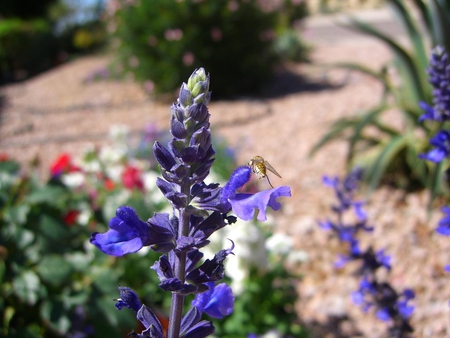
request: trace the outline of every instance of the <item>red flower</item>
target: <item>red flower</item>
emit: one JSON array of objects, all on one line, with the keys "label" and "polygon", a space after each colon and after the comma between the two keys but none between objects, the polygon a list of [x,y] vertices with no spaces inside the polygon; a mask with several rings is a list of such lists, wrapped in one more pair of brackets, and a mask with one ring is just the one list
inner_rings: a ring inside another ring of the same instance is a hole
[{"label": "red flower", "polygon": [[69,210],[63,217],[63,219],[66,224],[66,225],[70,226],[74,225],[76,221],[78,216],[80,213],[80,211],[76,210]]},{"label": "red flower", "polygon": [[108,191],[114,190],[115,186],[115,185],[114,181],[108,178],[107,177],[104,181],[104,188]]},{"label": "red flower", "polygon": [[51,175],[55,177],[57,177],[64,173],[77,171],[80,169],[72,163],[72,160],[70,155],[66,153],[65,153],[63,154],[62,154],[52,163],[50,167]]},{"label": "red flower", "polygon": [[10,157],[9,158],[8,154],[4,153],[0,153],[0,162],[4,162],[8,161]]},{"label": "red flower", "polygon": [[138,168],[131,166],[127,166],[124,170],[122,174],[122,184],[128,189],[132,189],[136,188],[142,190],[144,189],[144,185],[142,179],[140,170]]}]

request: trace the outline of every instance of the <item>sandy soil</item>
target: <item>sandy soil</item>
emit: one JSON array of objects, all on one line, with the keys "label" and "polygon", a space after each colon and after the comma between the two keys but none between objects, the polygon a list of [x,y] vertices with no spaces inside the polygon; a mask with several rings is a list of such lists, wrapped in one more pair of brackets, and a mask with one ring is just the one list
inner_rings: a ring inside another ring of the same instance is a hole
[{"label": "sandy soil", "polygon": [[[279,231],[285,231],[295,238],[297,248],[307,252],[310,260],[302,266],[303,279],[298,286],[301,300],[297,308],[303,321],[316,329],[316,337],[383,337],[385,325],[352,305],[349,295],[357,286],[357,280],[350,275],[354,268],[350,266],[343,271],[335,271],[332,266],[340,246],[316,225],[316,220],[324,218],[333,199],[332,192],[321,185],[322,175],[344,174],[345,144],[338,142],[326,147],[313,158],[307,157],[311,147],[337,118],[350,115],[376,104],[380,97],[382,88],[375,80],[361,74],[336,70],[326,73],[318,64],[341,61],[357,61],[375,68],[379,67],[390,58],[390,51],[373,39],[315,39],[315,32],[307,29],[304,35],[316,44],[311,64],[293,65],[289,69],[303,80],[281,75],[273,87],[270,98],[241,98],[237,100],[213,102],[209,105],[213,130],[238,149],[239,162],[246,163],[252,156],[261,155],[268,160],[284,178],[271,177],[272,183],[292,186],[293,197],[285,200],[282,212],[274,214]],[[0,150],[25,163],[38,156],[44,169],[60,152],[81,153],[88,144],[105,144],[110,125],[124,124],[137,131],[151,121],[161,128],[168,128],[170,104],[149,99],[137,84],[109,81],[84,83],[82,79],[108,63],[108,56],[88,56],[66,64],[25,82],[1,87]],[[412,287],[416,292],[416,310],[412,320],[416,337],[450,337],[449,313],[450,275],[443,273],[443,266],[450,262],[448,252],[450,241],[435,234],[434,229],[439,218],[438,211],[429,220],[425,211],[427,193],[407,194],[382,188],[369,198],[367,209],[370,219],[375,228],[374,234],[366,236],[366,243],[371,243],[377,248],[384,247],[393,257],[393,269],[389,278],[396,288]]]}]

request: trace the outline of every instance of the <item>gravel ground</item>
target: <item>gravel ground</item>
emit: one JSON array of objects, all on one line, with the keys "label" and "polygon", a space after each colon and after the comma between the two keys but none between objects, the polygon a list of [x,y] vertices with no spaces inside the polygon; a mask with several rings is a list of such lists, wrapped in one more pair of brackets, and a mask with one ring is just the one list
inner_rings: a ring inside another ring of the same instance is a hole
[{"label": "gravel ground", "polygon": [[[298,311],[303,321],[313,328],[316,337],[383,337],[385,325],[351,304],[349,294],[357,288],[357,281],[351,274],[353,266],[338,272],[331,268],[340,246],[316,225],[316,220],[324,218],[333,199],[332,192],[321,186],[321,176],[344,173],[345,144],[337,142],[325,148],[313,158],[307,157],[311,147],[337,118],[349,116],[378,102],[382,89],[376,81],[361,74],[336,70],[325,73],[319,64],[340,61],[357,61],[377,69],[391,57],[389,51],[375,40],[338,33],[333,39],[333,30],[322,31],[329,21],[312,20],[307,23],[304,35],[315,47],[311,64],[290,66],[290,71],[303,79],[280,76],[270,91],[269,98],[244,98],[210,103],[211,121],[214,132],[226,138],[231,145],[237,147],[239,161],[246,164],[252,156],[261,155],[268,160],[284,178],[270,177],[274,185],[290,185],[294,195],[283,202],[283,211],[275,214],[278,231],[285,231],[295,238],[297,248],[308,252],[309,260],[300,268],[304,277],[298,286],[301,299],[298,305]],[[1,87],[0,150],[25,163],[37,157],[44,168],[61,152],[80,153],[90,144],[106,144],[110,125],[125,124],[132,130],[140,131],[145,124],[152,122],[161,128],[168,128],[170,103],[162,103],[148,98],[140,87],[132,83],[107,81],[84,83],[85,77],[108,64],[109,56],[88,56],[66,64],[25,82]],[[450,240],[436,235],[434,231],[439,215],[436,211],[429,220],[425,211],[428,195],[424,193],[404,195],[400,192],[382,188],[371,196],[366,208],[375,230],[373,235],[366,235],[366,243],[378,248],[385,248],[393,257],[393,269],[389,278],[393,285],[400,289],[411,287],[416,291],[416,309],[412,322],[415,328],[415,337],[450,337],[449,313],[450,277],[444,273],[443,266],[450,261],[447,253],[450,246]],[[212,90],[215,77],[212,73]]]}]

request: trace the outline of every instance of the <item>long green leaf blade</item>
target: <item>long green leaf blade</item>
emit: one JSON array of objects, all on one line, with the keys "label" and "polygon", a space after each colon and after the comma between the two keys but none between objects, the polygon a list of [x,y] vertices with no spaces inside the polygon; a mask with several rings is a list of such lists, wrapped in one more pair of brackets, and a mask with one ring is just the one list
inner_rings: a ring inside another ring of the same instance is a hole
[{"label": "long green leaf blade", "polygon": [[373,27],[372,26],[353,18],[354,19],[350,19],[350,25],[346,26],[346,27],[363,33],[377,38],[387,44],[398,58],[404,63],[408,72],[409,80],[414,87],[416,98],[417,96],[418,101],[426,101],[427,97],[423,89],[423,84],[420,76],[417,71],[416,63],[410,53],[406,50],[390,37]]}]

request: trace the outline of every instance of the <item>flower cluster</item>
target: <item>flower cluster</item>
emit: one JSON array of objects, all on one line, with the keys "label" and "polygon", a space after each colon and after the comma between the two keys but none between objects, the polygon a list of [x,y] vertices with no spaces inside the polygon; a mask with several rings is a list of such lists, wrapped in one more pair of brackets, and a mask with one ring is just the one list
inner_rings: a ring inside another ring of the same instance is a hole
[{"label": "flower cluster", "polygon": [[444,48],[440,46],[438,46],[432,50],[430,60],[430,66],[427,71],[430,83],[433,87],[433,107],[424,102],[420,102],[420,106],[426,112],[420,117],[420,121],[427,120],[432,120],[442,122],[450,120],[450,62],[449,57]]},{"label": "flower cluster", "polygon": [[[336,221],[327,220],[318,224],[323,228],[333,231],[340,241],[348,243],[349,253],[340,255],[334,266],[340,268],[351,261],[359,261],[360,265],[357,271],[357,275],[362,276],[359,289],[353,293],[352,298],[355,304],[362,306],[363,310],[367,311],[372,308],[376,308],[376,315],[378,319],[391,323],[389,330],[389,337],[404,337],[414,330],[409,323],[409,319],[414,309],[408,302],[414,298],[414,292],[408,288],[399,294],[388,282],[380,281],[376,274],[380,268],[391,269],[391,258],[381,250],[375,251],[371,246],[365,250],[361,249],[357,236],[360,231],[370,231],[374,228],[366,226],[367,219],[366,214],[362,209],[363,202],[354,201],[354,196],[363,173],[361,169],[354,169],[342,182],[337,178],[324,178],[325,185],[334,188],[338,203],[330,208],[336,216]],[[353,210],[356,217],[354,224],[344,224],[345,214]]]},{"label": "flower cluster", "polygon": [[[430,143],[434,148],[426,154],[419,155],[420,158],[434,162],[439,163],[450,157],[450,130],[444,128],[444,123],[450,120],[450,63],[449,56],[443,47],[438,46],[432,50],[430,60],[430,66],[427,71],[430,83],[433,87],[433,107],[421,101],[420,106],[426,111],[419,120],[424,120],[428,119],[439,123],[438,132],[430,139]],[[450,207],[443,206],[442,211],[445,215],[438,224],[437,232],[442,235],[450,236]],[[445,269],[450,272],[450,265],[446,265]],[[446,170],[448,175],[449,169]]]},{"label": "flower cluster", "polygon": [[[324,230],[331,230],[338,236],[340,240],[347,242],[351,242],[355,241],[355,236],[360,230],[371,231],[374,229],[367,225],[366,215],[362,207],[364,203],[360,201],[354,201],[354,194],[358,186],[359,181],[362,179],[363,171],[361,168],[356,168],[342,181],[337,177],[323,177],[323,183],[328,187],[333,188],[338,204],[333,205],[331,209],[336,216],[337,222],[328,219],[324,221],[320,221],[319,224]],[[344,222],[343,215],[352,209],[358,221],[354,224],[347,224]]]},{"label": "flower cluster", "polygon": [[[172,207],[173,213],[156,213],[146,221],[141,220],[133,208],[124,205],[117,209],[116,215],[109,223],[109,230],[105,233],[93,233],[89,241],[106,254],[118,256],[136,252],[146,247],[162,254],[152,267],[158,275],[161,289],[172,292],[172,300],[167,337],[206,337],[215,331],[212,322],[201,320],[201,314],[205,313],[214,318],[221,318],[232,313],[234,296],[226,284],[215,284],[224,277],[224,262],[227,256],[233,253],[234,244],[231,240],[231,248],[221,250],[211,259],[203,259],[204,254],[199,250],[209,244],[209,237],[216,231],[236,221],[236,217],[228,214],[232,211],[238,217],[244,220],[252,219],[258,209],[258,220],[265,220],[268,205],[277,211],[280,207],[277,198],[281,196],[290,196],[290,187],[283,186],[253,194],[243,194],[235,192],[250,180],[251,168],[247,166],[238,167],[232,174],[227,184],[223,187],[216,183],[204,183],[213,164],[215,151],[212,146],[209,119],[210,115],[207,108],[210,97],[209,86],[209,77],[202,68],[192,74],[187,83],[182,84],[177,102],[172,105],[170,131],[173,137],[166,147],[157,141],[153,147],[153,154],[160,167],[162,176],[156,179],[156,185]],[[116,305],[119,310],[125,307],[133,309],[146,329],[141,334],[133,333],[134,337],[163,337],[162,325],[150,308],[140,303],[136,294],[127,287],[119,288],[121,296]],[[183,315],[184,296],[190,294],[196,295],[190,310]]]},{"label": "flower cluster", "polygon": [[[432,120],[441,123],[450,120],[450,61],[448,55],[443,47],[438,46],[431,51],[430,66],[427,71],[429,77],[429,81],[433,87],[433,107],[424,102],[418,103],[425,112],[419,119],[420,121],[427,120]],[[435,162],[440,162],[450,156],[450,131],[440,128],[435,136],[431,138],[430,143],[435,148],[426,154],[420,154],[420,158]]]},{"label": "flower cluster", "polygon": [[[62,154],[56,158],[50,167],[51,180],[56,183],[61,184],[71,190],[76,198],[77,203],[66,204],[67,210],[63,217],[67,225],[79,224],[84,226],[101,221],[115,216],[117,205],[124,204],[131,204],[135,207],[160,211],[166,205],[162,203],[164,199],[155,187],[153,183],[157,176],[157,164],[147,159],[153,143],[160,134],[153,125],[147,125],[136,145],[130,142],[130,133],[127,127],[121,126],[112,126],[110,130],[110,144],[101,148],[93,147],[88,147],[79,158],[66,153]],[[144,195],[144,199],[137,198]]]}]

